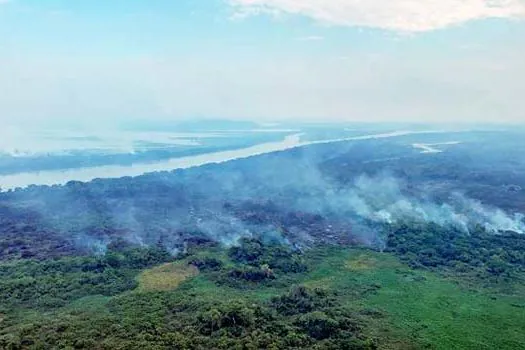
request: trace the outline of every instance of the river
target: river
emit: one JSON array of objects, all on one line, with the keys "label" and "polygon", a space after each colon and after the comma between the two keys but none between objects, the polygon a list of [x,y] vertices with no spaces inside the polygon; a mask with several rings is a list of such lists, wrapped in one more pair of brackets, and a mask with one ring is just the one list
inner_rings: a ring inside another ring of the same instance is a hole
[{"label": "river", "polygon": [[113,165],[71,169],[21,173],[0,176],[0,189],[5,190],[26,187],[30,185],[61,185],[73,180],[87,182],[99,178],[118,178],[126,176],[137,176],[152,172],[191,168],[213,163],[220,163],[294,148],[317,144],[323,144],[336,142],[366,140],[394,137],[416,134],[436,133],[444,131],[395,131],[393,132],[349,137],[345,138],[311,141],[301,141],[302,134],[295,134],[287,136],[281,141],[265,143],[245,148],[197,155],[147,163],[138,163],[131,165]]}]

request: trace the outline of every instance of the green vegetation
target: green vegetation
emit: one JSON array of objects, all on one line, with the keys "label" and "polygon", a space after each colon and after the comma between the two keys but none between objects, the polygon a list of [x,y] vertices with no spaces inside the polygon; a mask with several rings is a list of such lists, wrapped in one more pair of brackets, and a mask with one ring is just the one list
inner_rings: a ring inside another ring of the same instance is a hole
[{"label": "green vegetation", "polygon": [[175,261],[158,248],[112,248],[102,257],[76,257],[36,263],[28,260],[11,262],[0,265],[2,304],[0,310],[0,349],[319,349],[518,349],[525,341],[525,306],[522,296],[501,294],[487,288],[469,289],[455,280],[432,271],[410,267],[390,253],[381,253],[359,248],[320,247],[301,253],[277,244],[266,244],[256,239],[250,239],[229,250],[217,247],[192,248],[186,255]]},{"label": "green vegetation", "polygon": [[192,265],[169,263],[152,268],[141,273],[138,277],[139,284],[138,289],[141,291],[167,291],[174,290],[181,283],[185,280],[198,274],[198,269]]},{"label": "green vegetation", "polygon": [[121,250],[110,250],[103,256],[68,257],[55,260],[40,261],[22,260],[6,263],[0,265],[0,293],[2,300],[0,307],[0,313],[10,309],[52,309],[66,305],[71,302],[87,296],[96,295],[113,296],[138,287],[135,277],[142,269],[172,260],[171,256],[162,250],[154,248],[141,249],[137,248],[126,248]]},{"label": "green vegetation", "polygon": [[456,276],[461,275],[463,282],[472,281],[473,285],[495,286],[499,284],[498,288],[503,289],[515,288],[522,289],[525,284],[525,236],[514,232],[506,232],[498,234],[489,233],[481,227],[474,228],[469,234],[462,231],[444,227],[431,223],[406,223],[389,226],[387,236],[388,250],[395,253],[410,266],[417,269],[423,269],[444,272]]},{"label": "green vegetation", "polygon": [[[319,267],[318,278],[333,290],[347,291],[358,287],[368,289],[367,297],[356,300],[349,297],[344,298],[351,305],[358,305],[374,314],[379,310],[385,317],[384,321],[402,333],[403,337],[417,344],[416,348],[447,349],[519,349],[525,340],[525,336],[521,330],[525,325],[525,306],[523,294],[507,295],[486,288],[466,289],[459,279],[446,279],[438,274],[421,270],[414,270],[400,262],[397,258],[389,254],[380,254],[369,252],[359,252],[353,250],[330,254]],[[350,278],[343,266],[353,271]],[[366,261],[368,267],[355,269],[354,266],[362,267]],[[380,323],[374,327],[378,329],[384,326]],[[330,274],[330,280],[322,276]]]}]

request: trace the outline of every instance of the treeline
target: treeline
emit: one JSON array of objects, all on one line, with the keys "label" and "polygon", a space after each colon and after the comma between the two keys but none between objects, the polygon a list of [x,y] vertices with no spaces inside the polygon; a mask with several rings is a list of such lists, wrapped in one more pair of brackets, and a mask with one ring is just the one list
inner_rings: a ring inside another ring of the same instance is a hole
[{"label": "treeline", "polygon": [[386,227],[387,250],[397,254],[413,268],[443,268],[452,269],[457,272],[470,274],[482,278],[496,277],[513,278],[520,274],[525,273],[525,235],[512,232],[504,232],[497,234],[486,231],[483,227],[479,226],[466,233],[464,231],[431,223],[422,223],[411,222],[394,225]]},{"label": "treeline", "polygon": [[190,295],[182,293],[127,294],[113,299],[108,306],[110,312],[88,313],[81,317],[72,317],[62,313],[45,323],[32,321],[10,329],[8,333],[0,333],[0,349],[38,349],[61,348],[92,349],[317,349],[377,349],[375,341],[363,334],[363,324],[358,314],[330,301],[330,293],[297,285],[288,292],[267,302],[258,302],[241,298],[220,301],[200,299],[197,303]]},{"label": "treeline", "polygon": [[[96,349],[362,349],[377,349],[376,341],[365,334],[363,315],[346,307],[335,291],[296,284],[290,287],[289,281],[302,281],[310,266],[301,253],[285,245],[265,241],[260,238],[241,239],[239,245],[226,250],[216,246],[192,247],[176,262],[196,266],[200,272],[196,282],[184,284],[172,291],[146,292],[136,289],[135,275],[146,268],[174,260],[164,250],[157,248],[122,247],[120,242],[110,245],[105,256],[66,258],[46,262],[24,261],[1,265],[1,293],[7,297],[0,313],[6,315],[0,335],[0,349],[38,349],[61,348]],[[50,317],[28,313],[21,319],[17,319],[19,312],[30,309]],[[270,287],[276,296],[263,298],[257,295],[267,293]],[[82,304],[72,307],[74,300],[82,300]],[[211,292],[207,283],[215,286]],[[99,299],[99,295],[112,297]]]},{"label": "treeline", "polygon": [[174,258],[163,249],[155,247],[146,248],[130,247],[131,246],[121,247],[117,245],[109,245],[106,255],[94,256],[66,257],[54,260],[39,261],[31,260],[22,260],[0,265],[0,295],[2,295],[2,302],[0,306],[0,313],[18,308],[37,309],[48,309],[60,307],[80,298],[91,295],[99,295],[112,296],[134,288],[138,285],[134,278],[142,269],[160,264]]},{"label": "treeline", "polygon": [[270,285],[276,280],[289,274],[296,274],[306,272],[308,268],[300,252],[293,250],[290,246],[277,242],[263,242],[262,237],[257,238],[241,238],[236,246],[231,247],[227,250],[228,259],[226,262],[212,256],[204,255],[192,256],[188,263],[195,266],[202,272],[207,272],[210,279],[219,285],[224,285],[240,289],[258,288],[261,284],[266,285]]}]

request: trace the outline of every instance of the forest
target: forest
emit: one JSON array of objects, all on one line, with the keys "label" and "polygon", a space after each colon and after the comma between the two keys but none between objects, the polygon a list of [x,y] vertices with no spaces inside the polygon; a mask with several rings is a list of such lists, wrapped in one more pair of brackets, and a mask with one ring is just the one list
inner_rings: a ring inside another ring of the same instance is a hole
[{"label": "forest", "polygon": [[[465,175],[459,165],[476,152],[471,150],[432,158],[404,151],[400,145],[379,141],[370,149],[365,144],[323,145],[193,169],[87,183],[71,182],[64,186],[37,186],[0,193],[0,349],[480,349],[518,349],[525,341],[525,244],[522,189],[516,175],[522,169],[518,164],[513,173],[495,174],[482,167]],[[369,163],[371,153],[376,157],[398,155],[404,160],[394,163]]]},{"label": "forest", "polygon": [[[110,245],[103,256],[64,257],[43,262],[31,260],[12,261],[1,265],[0,292],[4,297],[1,309],[0,347],[7,349],[47,349],[51,348],[106,349],[206,349],[381,349],[386,348],[409,349],[431,348],[444,349],[457,342],[464,348],[489,348],[514,349],[523,341],[521,330],[525,324],[522,284],[506,291],[495,291],[490,288],[503,286],[490,277],[509,276],[523,278],[523,260],[506,259],[506,270],[498,270],[490,259],[486,264],[473,259],[461,259],[463,251],[455,264],[440,264],[438,255],[429,263],[429,253],[416,245],[403,249],[394,241],[390,248],[398,257],[364,248],[345,248],[337,246],[322,246],[303,252],[260,238],[241,239],[239,244],[228,249],[209,243],[191,246],[186,253],[175,258],[162,249],[133,247],[121,241]],[[453,315],[449,322],[431,324],[433,312]],[[471,269],[470,281],[477,281],[475,291],[458,275]],[[499,333],[480,337],[475,327],[487,330],[497,327]],[[460,327],[451,334],[448,326],[459,323]],[[398,294],[401,300],[391,301],[392,293]],[[476,315],[481,318],[469,323],[465,321]],[[396,323],[399,317],[404,317],[406,324]],[[451,270],[459,273],[451,281]],[[414,300],[421,292],[425,300]]]}]

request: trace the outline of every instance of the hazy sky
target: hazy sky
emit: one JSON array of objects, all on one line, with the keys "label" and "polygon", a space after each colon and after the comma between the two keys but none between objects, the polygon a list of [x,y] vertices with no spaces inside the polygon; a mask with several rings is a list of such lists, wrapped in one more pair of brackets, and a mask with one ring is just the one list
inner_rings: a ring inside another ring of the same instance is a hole
[{"label": "hazy sky", "polygon": [[53,121],[104,123],[133,119],[230,118],[264,121],[291,119],[369,121],[458,121],[525,122],[525,0],[146,0],[0,0],[0,119],[6,124],[26,124]]}]

